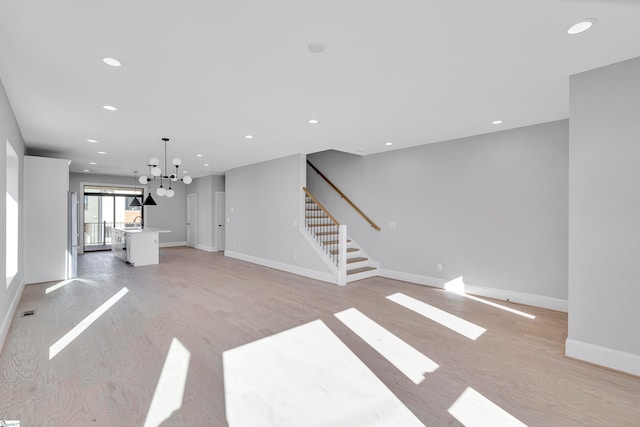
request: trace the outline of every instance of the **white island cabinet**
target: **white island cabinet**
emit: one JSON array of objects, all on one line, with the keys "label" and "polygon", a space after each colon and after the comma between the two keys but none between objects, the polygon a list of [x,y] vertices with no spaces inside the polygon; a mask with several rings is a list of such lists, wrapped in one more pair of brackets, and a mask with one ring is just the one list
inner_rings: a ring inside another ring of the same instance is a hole
[{"label": "white island cabinet", "polygon": [[125,227],[121,228],[114,228],[112,234],[113,241],[112,248],[112,252],[119,258],[135,266],[151,265],[159,263],[159,233],[170,232],[169,230],[162,230],[151,228],[144,228]]}]

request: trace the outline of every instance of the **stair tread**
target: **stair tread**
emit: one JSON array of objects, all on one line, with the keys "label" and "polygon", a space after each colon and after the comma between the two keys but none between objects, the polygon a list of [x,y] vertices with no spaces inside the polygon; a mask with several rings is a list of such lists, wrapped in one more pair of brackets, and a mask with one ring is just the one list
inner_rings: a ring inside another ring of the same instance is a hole
[{"label": "stair tread", "polygon": [[374,270],[377,268],[373,267],[362,267],[357,269],[349,270],[347,271],[347,275],[355,274],[368,271]]},{"label": "stair tread", "polygon": [[[349,253],[356,252],[360,250],[359,248],[347,248],[347,253]],[[330,251],[330,252],[332,255],[339,254],[339,250],[335,249],[333,250]],[[337,244],[337,241],[336,242]]]},{"label": "stair tread", "polygon": [[[322,244],[327,245],[334,245],[339,243],[339,241],[337,240],[326,240],[322,242]],[[352,240],[347,240],[347,243],[350,243],[351,241]]]},{"label": "stair tread", "polygon": [[316,232],[315,235],[318,236],[335,235],[339,234],[338,233],[338,231],[329,231],[325,232]]},{"label": "stair tread", "polygon": [[362,257],[355,257],[351,258],[348,258],[346,262],[347,262],[347,264],[353,263],[360,262],[368,260],[368,258]]},{"label": "stair tread", "polygon": [[317,224],[307,224],[308,227],[324,227],[335,226],[335,224],[331,223],[319,223]]}]

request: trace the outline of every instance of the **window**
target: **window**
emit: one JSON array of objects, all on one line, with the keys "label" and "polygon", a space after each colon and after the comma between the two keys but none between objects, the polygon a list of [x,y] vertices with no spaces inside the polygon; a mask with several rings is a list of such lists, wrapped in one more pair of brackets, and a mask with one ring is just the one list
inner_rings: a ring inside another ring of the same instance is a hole
[{"label": "window", "polygon": [[97,250],[110,250],[112,242],[112,235],[111,231],[113,227],[132,226],[139,226],[144,222],[142,206],[130,206],[134,197],[138,197],[138,201],[142,202],[145,191],[141,188],[136,189],[132,188],[122,187],[91,185],[84,185],[84,224],[83,243],[85,252]]},{"label": "window", "polygon": [[15,151],[8,140],[6,142],[6,215],[5,219],[6,235],[6,286],[8,289],[18,272],[19,234],[19,160]]}]

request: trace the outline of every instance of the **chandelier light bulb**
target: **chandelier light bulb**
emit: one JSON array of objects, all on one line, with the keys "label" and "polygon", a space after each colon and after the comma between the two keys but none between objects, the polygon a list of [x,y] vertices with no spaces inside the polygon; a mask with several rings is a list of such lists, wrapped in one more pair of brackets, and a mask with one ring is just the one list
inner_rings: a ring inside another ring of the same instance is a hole
[{"label": "chandelier light bulb", "polygon": [[161,169],[156,166],[151,169],[151,174],[155,177],[157,177],[161,175],[162,174]]},{"label": "chandelier light bulb", "polygon": [[190,184],[192,182],[192,178],[190,176],[186,176],[182,178],[183,183],[186,184]]},{"label": "chandelier light bulb", "polygon": [[161,187],[160,187],[156,190],[156,194],[161,197],[166,195],[167,192],[165,188]]},{"label": "chandelier light bulb", "polygon": [[157,166],[159,163],[159,159],[155,157],[153,157],[149,159],[149,165],[152,166]]},{"label": "chandelier light bulb", "polygon": [[170,177],[171,181],[175,181],[174,182],[178,180],[178,178],[176,174],[171,174]]},{"label": "chandelier light bulb", "polygon": [[170,198],[174,197],[175,193],[176,192],[172,189],[167,189],[166,191],[166,195],[169,199]]},{"label": "chandelier light bulb", "polygon": [[182,160],[181,159],[176,157],[177,158],[173,158],[172,162],[174,166],[180,166],[182,164]]},{"label": "chandelier light bulb", "polygon": [[139,177],[139,182],[144,185],[146,185],[148,183],[148,179],[147,176],[143,175]]}]

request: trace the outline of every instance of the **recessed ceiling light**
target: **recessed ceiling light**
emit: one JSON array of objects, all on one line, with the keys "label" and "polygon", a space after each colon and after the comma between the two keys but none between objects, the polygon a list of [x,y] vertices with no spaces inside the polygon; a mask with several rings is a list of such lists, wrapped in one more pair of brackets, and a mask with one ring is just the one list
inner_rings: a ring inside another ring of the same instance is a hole
[{"label": "recessed ceiling light", "polygon": [[385,146],[390,146],[394,144],[391,142],[387,142],[386,141]]},{"label": "recessed ceiling light", "polygon": [[573,35],[579,34],[589,29],[599,21],[594,18],[587,18],[589,19],[584,19],[571,26],[567,31],[568,34]]},{"label": "recessed ceiling light", "polygon": [[83,172],[90,172],[90,170],[88,169],[84,169]]},{"label": "recessed ceiling light", "polygon": [[97,143],[98,141],[94,139],[88,139],[85,141],[92,143]]},{"label": "recessed ceiling light", "polygon": [[102,151],[100,151],[96,153],[103,155],[105,155],[109,153]]},{"label": "recessed ceiling light", "polygon": [[502,124],[503,122],[503,120],[495,120],[491,123],[494,125]]},{"label": "recessed ceiling light", "polygon": [[197,157],[203,157],[203,155],[201,154],[196,154]]},{"label": "recessed ceiling light", "polygon": [[120,61],[114,58],[110,57],[106,57],[101,60],[106,64],[115,67],[119,67],[123,64]]},{"label": "recessed ceiling light", "polygon": [[243,138],[248,139],[253,139],[253,136],[251,135],[245,135],[245,137]]},{"label": "recessed ceiling light", "polygon": [[312,119],[308,120],[308,123],[312,124],[316,124],[320,122],[319,121],[315,119]]},{"label": "recessed ceiling light", "polygon": [[209,166],[209,164],[207,163],[205,163],[204,166]]},{"label": "recessed ceiling light", "polygon": [[111,111],[117,111],[117,108],[113,106],[109,105],[105,105],[104,107],[103,105],[103,109]]},{"label": "recessed ceiling light", "polygon": [[89,162],[90,165],[97,165],[97,163],[95,162]]},{"label": "recessed ceiling light", "polygon": [[313,42],[308,45],[308,50],[313,53],[321,53],[325,50],[325,46],[323,43],[319,42]]}]

